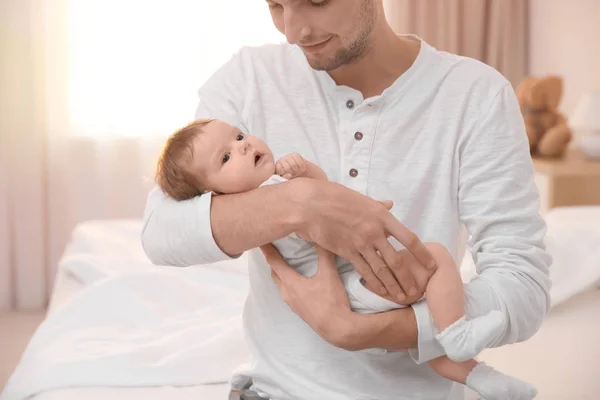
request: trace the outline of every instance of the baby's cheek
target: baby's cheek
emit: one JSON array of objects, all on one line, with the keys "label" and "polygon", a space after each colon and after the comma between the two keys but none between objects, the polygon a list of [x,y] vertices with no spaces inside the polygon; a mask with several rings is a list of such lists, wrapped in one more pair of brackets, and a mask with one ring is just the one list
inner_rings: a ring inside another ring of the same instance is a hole
[{"label": "baby's cheek", "polygon": [[254,187],[250,189],[254,189],[259,187],[265,182],[273,175],[277,173],[273,169],[273,171],[266,169],[264,170],[256,171],[255,177],[251,180],[254,182]]}]

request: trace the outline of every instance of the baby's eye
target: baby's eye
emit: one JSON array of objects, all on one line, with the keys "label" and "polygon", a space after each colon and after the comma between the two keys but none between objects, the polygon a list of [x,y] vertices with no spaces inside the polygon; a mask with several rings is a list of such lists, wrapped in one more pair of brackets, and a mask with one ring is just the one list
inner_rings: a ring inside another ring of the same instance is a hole
[{"label": "baby's eye", "polygon": [[230,157],[230,154],[226,154],[223,156],[222,163],[224,164],[229,161]]},{"label": "baby's eye", "polygon": [[237,135],[236,140],[240,141],[244,139],[245,135],[244,137],[244,134],[241,133]]}]

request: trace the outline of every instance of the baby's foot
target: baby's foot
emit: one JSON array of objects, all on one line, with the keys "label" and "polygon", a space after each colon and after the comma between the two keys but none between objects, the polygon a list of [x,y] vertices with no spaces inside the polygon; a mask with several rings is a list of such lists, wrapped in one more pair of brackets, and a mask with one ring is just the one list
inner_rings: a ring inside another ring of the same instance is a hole
[{"label": "baby's foot", "polygon": [[504,374],[483,363],[479,363],[471,372],[466,379],[467,386],[481,395],[486,400],[530,400],[536,397],[537,391],[532,385],[513,377]]},{"label": "baby's foot", "polygon": [[504,323],[504,315],[499,311],[492,311],[485,315],[471,320],[467,320],[463,317],[435,337],[445,350],[448,358],[459,363],[473,358],[494,342],[502,330]]}]

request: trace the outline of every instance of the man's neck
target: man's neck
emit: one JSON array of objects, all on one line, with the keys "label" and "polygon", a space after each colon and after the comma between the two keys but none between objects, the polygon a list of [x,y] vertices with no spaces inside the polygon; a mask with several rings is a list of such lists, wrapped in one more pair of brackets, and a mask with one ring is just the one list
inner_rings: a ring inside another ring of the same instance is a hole
[{"label": "man's neck", "polygon": [[374,33],[373,45],[368,49],[368,53],[357,61],[329,72],[336,84],[351,87],[361,92],[365,99],[374,96],[379,95],[412,66],[420,51],[420,42],[406,37],[399,37],[387,25]]}]

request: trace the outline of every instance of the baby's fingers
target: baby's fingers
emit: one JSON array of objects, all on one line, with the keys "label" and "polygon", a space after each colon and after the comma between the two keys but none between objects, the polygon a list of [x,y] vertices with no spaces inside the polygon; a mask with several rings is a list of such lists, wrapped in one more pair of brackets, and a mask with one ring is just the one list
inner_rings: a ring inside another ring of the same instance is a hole
[{"label": "baby's fingers", "polygon": [[282,175],[286,173],[293,173],[293,170],[289,162],[289,159],[287,158],[283,158],[285,159],[281,159],[279,162],[281,165],[283,170],[283,174],[280,175],[284,176]]},{"label": "baby's fingers", "polygon": [[296,172],[300,173],[305,172],[306,168],[306,162],[303,157],[296,153],[293,153],[291,159],[292,157],[293,162],[291,162],[292,166],[294,167]]},{"label": "baby's fingers", "polygon": [[284,177],[284,176],[286,173],[285,169],[280,160],[276,164],[275,171],[277,175]]}]

